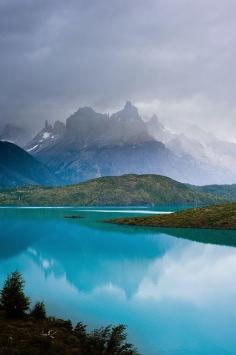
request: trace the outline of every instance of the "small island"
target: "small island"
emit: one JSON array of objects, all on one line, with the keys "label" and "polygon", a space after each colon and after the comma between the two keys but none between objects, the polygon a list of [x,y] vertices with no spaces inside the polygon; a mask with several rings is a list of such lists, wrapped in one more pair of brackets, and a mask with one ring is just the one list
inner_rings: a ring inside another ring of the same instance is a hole
[{"label": "small island", "polygon": [[193,208],[180,211],[176,212],[166,215],[153,215],[144,217],[126,218],[122,218],[114,219],[106,221],[108,223],[113,223],[117,224],[130,225],[152,227],[160,227],[183,228],[194,228],[217,229],[236,229],[236,203],[229,203],[227,204],[210,206],[199,208]]}]

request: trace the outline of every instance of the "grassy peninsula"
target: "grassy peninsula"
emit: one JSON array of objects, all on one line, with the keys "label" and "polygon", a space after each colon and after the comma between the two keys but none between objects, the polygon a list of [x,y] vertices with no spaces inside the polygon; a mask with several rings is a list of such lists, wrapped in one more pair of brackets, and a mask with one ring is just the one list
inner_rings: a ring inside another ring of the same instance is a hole
[{"label": "grassy peninsula", "polygon": [[151,227],[161,227],[184,228],[201,228],[224,229],[236,229],[236,203],[229,203],[227,204],[211,206],[200,208],[193,208],[181,211],[166,215],[158,215],[143,217],[128,218],[124,218],[114,219],[106,222],[112,223],[128,225],[144,226]]},{"label": "grassy peninsula", "polygon": [[143,175],[127,174],[129,175],[103,177],[79,183],[80,184],[58,187],[41,187],[37,186],[25,187],[0,191],[0,205],[31,206],[134,206],[140,205],[144,206],[173,204],[192,205],[197,203],[203,205],[221,203],[225,202],[225,198],[206,192],[199,191],[196,187],[178,182],[168,177],[157,175]]}]

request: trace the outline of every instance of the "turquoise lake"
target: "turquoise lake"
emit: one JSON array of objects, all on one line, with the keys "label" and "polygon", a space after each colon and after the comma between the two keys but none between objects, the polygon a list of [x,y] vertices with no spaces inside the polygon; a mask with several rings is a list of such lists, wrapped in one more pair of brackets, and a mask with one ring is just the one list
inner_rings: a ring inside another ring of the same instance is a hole
[{"label": "turquoise lake", "polygon": [[[103,223],[102,220],[120,216],[133,216],[157,212],[153,209],[91,208],[0,208],[0,286],[9,273],[17,269],[23,274],[26,282],[25,292],[30,296],[32,302],[44,300],[48,314],[71,320],[75,323],[80,320],[87,324],[89,329],[104,325],[121,323],[128,326],[128,340],[136,345],[142,355],[211,355],[236,354],[236,231],[162,229],[120,226]],[[69,219],[63,217],[76,214],[81,215],[82,219]],[[172,211],[171,207],[160,211]]]}]

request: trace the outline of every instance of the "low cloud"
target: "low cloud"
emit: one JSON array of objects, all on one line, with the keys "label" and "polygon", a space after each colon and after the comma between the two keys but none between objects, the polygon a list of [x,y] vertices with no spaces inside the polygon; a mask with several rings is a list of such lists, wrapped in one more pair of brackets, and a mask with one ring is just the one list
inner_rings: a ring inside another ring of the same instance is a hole
[{"label": "low cloud", "polygon": [[44,120],[64,119],[81,105],[90,105],[101,111],[113,111],[129,99],[139,106],[145,116],[155,111],[165,122],[189,122],[202,126],[222,137],[231,140],[236,140],[235,118],[236,106],[235,94],[236,74],[234,70],[236,43],[235,18],[236,3],[232,0],[207,0],[193,1],[179,0],[174,2],[170,0],[126,1],[58,0],[41,0],[37,2],[30,0],[0,0],[0,74],[1,78],[0,95],[0,121],[31,125],[31,129],[38,129]]}]

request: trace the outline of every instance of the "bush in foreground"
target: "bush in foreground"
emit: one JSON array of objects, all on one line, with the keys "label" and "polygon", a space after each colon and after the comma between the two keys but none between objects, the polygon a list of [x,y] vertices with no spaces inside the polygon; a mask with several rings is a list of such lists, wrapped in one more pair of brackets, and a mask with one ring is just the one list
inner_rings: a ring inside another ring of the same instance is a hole
[{"label": "bush in foreground", "polygon": [[43,302],[37,302],[30,313],[26,313],[29,308],[29,298],[25,296],[23,291],[24,281],[20,273],[16,271],[9,275],[4,284],[1,294],[1,302],[2,308],[0,312],[0,355],[68,355],[72,354],[77,355],[138,355],[137,351],[132,344],[126,343],[126,327],[122,325],[102,327],[91,332],[87,332],[86,325],[80,322],[73,328],[72,324],[70,320],[63,320],[52,317],[47,317],[45,307]]},{"label": "bush in foreground", "polygon": [[37,302],[34,307],[30,313],[31,316],[38,320],[46,319],[46,311],[45,306],[43,302]]},{"label": "bush in foreground", "polygon": [[16,317],[20,318],[24,316],[26,311],[29,309],[29,298],[25,296],[23,290],[25,282],[24,281],[21,274],[17,270],[9,275],[5,282],[0,294],[1,298],[1,305],[5,312],[6,316],[11,317]]}]

